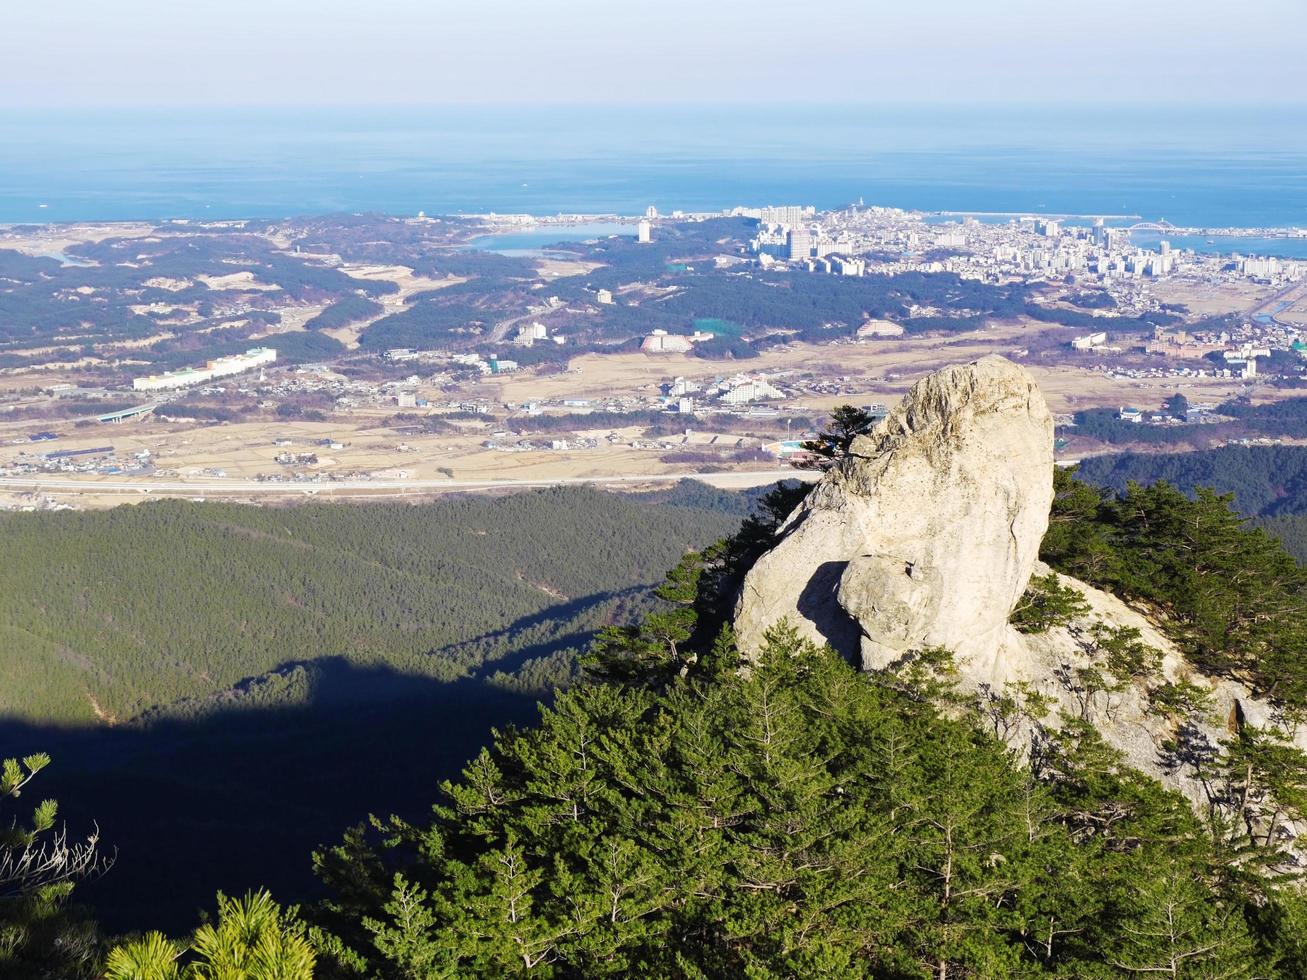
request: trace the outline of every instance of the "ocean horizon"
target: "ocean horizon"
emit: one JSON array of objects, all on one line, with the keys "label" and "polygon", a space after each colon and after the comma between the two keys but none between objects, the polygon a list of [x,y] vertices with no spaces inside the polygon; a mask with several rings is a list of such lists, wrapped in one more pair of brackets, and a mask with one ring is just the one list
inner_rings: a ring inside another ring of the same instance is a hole
[{"label": "ocean horizon", "polygon": [[714,211],[739,205],[797,203],[832,209],[856,202],[931,211],[1128,215],[1203,228],[1307,227],[1307,107],[1191,109],[1125,107],[696,106],[490,106],[312,109],[0,110],[0,223],[270,218],[342,212],[419,213],[638,214],[650,203],[662,210]]}]

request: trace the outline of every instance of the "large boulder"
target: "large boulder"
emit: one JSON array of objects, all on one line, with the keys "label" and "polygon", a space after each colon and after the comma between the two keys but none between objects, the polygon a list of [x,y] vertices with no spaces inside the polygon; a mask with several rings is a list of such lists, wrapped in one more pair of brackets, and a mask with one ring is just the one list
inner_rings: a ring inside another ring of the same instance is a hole
[{"label": "large boulder", "polygon": [[757,650],[767,629],[785,617],[813,640],[828,643],[869,670],[888,666],[910,650],[946,646],[969,674],[999,678],[1009,672],[1004,656],[1020,653],[1020,639],[1008,624],[1008,616],[1027,585],[1047,523],[1053,494],[1053,420],[1032,376],[1003,357],[989,356],[970,364],[945,368],[921,380],[871,433],[854,439],[849,455],[828,472],[779,530],[777,544],[748,572],[736,610],[736,626],[742,650]]}]

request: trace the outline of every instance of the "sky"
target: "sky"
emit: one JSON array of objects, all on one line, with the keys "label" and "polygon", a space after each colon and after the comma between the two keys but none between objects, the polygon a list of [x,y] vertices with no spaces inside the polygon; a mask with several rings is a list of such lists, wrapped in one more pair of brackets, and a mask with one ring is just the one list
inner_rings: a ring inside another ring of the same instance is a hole
[{"label": "sky", "polygon": [[0,16],[0,108],[457,104],[462,103],[683,103],[687,102],[1220,104],[1300,102],[1307,98],[1304,0],[635,0],[43,0],[3,0]]}]

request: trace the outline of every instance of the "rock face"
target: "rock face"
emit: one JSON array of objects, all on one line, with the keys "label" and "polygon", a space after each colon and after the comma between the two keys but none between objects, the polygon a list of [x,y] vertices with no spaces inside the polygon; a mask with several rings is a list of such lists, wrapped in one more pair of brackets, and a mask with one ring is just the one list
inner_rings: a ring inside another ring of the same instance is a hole
[{"label": "rock face", "polygon": [[[1060,717],[1078,717],[1092,724],[1108,745],[1120,751],[1129,765],[1188,797],[1200,813],[1209,804],[1213,792],[1215,761],[1222,752],[1221,743],[1233,734],[1235,717],[1260,729],[1285,722],[1274,707],[1234,681],[1204,675],[1190,666],[1175,645],[1153,621],[1115,596],[1066,575],[1057,574],[1060,584],[1078,591],[1087,604],[1086,613],[1044,633],[1020,636],[1020,647],[1000,664],[998,676],[983,679],[960,672],[959,688],[984,700],[1012,691],[1015,683],[1046,697],[1050,706],[1043,722],[1058,727]],[[1160,654],[1160,664],[1154,677],[1090,696],[1076,673],[1083,668],[1103,669],[1103,657],[1095,652],[1094,630],[1101,627],[1136,629],[1140,641]],[[1209,701],[1208,710],[1187,715],[1181,723],[1152,705],[1150,691],[1165,682],[1185,682],[1203,691]],[[1001,735],[1010,746],[1025,755],[1034,733],[1027,719]],[[1280,837],[1287,847],[1304,829],[1288,820],[1281,826]],[[1307,730],[1299,728],[1291,740],[1300,749],[1307,750]],[[1053,570],[1037,562],[1034,574],[1044,576]],[[1307,860],[1307,853],[1300,852],[1295,860]]]},{"label": "rock face", "polygon": [[990,356],[971,364],[946,368],[921,380],[872,432],[853,441],[849,457],[829,471],[780,529],[777,545],[748,572],[736,610],[736,626],[742,650],[757,649],[767,629],[785,617],[811,639],[829,644],[869,670],[884,667],[911,650],[940,645],[951,649],[958,664],[977,676],[1002,676],[1008,653],[1020,653],[1020,640],[1006,620],[1025,589],[1047,524],[1052,499],[1053,421],[1041,394],[1028,373],[1002,357]]},{"label": "rock face", "polygon": [[[995,735],[1030,759],[1047,732],[1072,717],[1088,723],[1132,766],[1187,796],[1197,809],[1228,807],[1217,765],[1229,738],[1243,726],[1286,728],[1294,745],[1307,752],[1307,726],[1295,725],[1239,683],[1197,672],[1155,623],[1119,598],[1061,574],[1060,584],[1080,592],[1086,611],[1043,633],[1019,635],[1007,621],[1032,574],[1052,574],[1036,557],[1052,505],[1053,423],[1030,375],[1001,357],[988,357],[969,365],[948,368],[921,380],[873,432],[854,441],[850,456],[829,471],[778,531],[777,544],[748,571],[736,609],[736,633],[745,656],[758,650],[769,627],[785,619],[811,640],[827,643],[870,671],[892,668],[913,650],[942,646],[952,653],[956,691],[993,723]],[[1143,675],[1107,683],[1103,637],[1126,635],[1156,653],[1156,663]],[[1249,811],[1261,834],[1274,830],[1291,864],[1307,868],[1307,848],[1296,843],[1307,826],[1265,814],[1279,812],[1270,806]],[[1201,693],[1205,706],[1174,713],[1153,702],[1157,692],[1183,684]],[[1043,707],[1011,711],[1017,702]]]}]

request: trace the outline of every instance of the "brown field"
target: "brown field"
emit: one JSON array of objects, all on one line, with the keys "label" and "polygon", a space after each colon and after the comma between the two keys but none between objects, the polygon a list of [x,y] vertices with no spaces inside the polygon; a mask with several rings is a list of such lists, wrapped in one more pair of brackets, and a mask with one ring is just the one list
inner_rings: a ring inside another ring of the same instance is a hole
[{"label": "brown field", "polygon": [[[650,476],[687,470],[659,459],[668,450],[631,448],[641,430],[616,432],[618,445],[608,442],[608,429],[585,433],[585,415],[576,416],[575,429],[600,441],[598,448],[523,452],[488,450],[481,445],[503,423],[467,424],[454,433],[418,434],[385,429],[380,423],[398,409],[377,405],[335,414],[330,421],[317,423],[268,420],[219,425],[169,423],[148,419],[113,425],[75,425],[65,422],[0,422],[0,467],[22,454],[112,445],[120,459],[147,449],[159,474],[155,481],[214,482],[218,470],[229,480],[251,480],[260,475],[287,475],[293,471],[399,482],[445,480],[451,470],[456,481],[544,480]],[[1055,413],[1067,413],[1089,407],[1154,406],[1179,389],[1195,402],[1219,402],[1241,393],[1263,400],[1282,396],[1273,389],[1236,380],[1108,377],[1087,358],[1084,367],[1039,356],[1040,339],[1070,339],[1075,330],[1024,323],[998,324],[964,334],[888,338],[824,345],[793,344],[746,361],[709,361],[682,354],[587,354],[574,358],[567,372],[550,375],[533,371],[483,378],[452,397],[490,402],[502,418],[503,404],[588,399],[598,407],[618,396],[651,405],[661,384],[680,376],[703,384],[740,372],[768,374],[776,384],[818,380],[832,391],[801,395],[776,406],[782,413],[817,417],[841,403],[894,402],[919,377],[938,368],[993,353],[1012,355],[1029,345],[1036,353],[1019,359],[1034,373]],[[351,266],[344,270],[358,278],[395,281],[401,292],[381,299],[389,312],[414,292],[451,285],[460,279],[428,280],[401,266]],[[1209,304],[1210,310],[1263,306],[1275,295],[1270,290],[1254,288],[1205,299],[1197,287],[1176,291],[1169,301]],[[55,369],[0,375],[0,394],[76,380],[75,371]],[[123,502],[123,494],[94,491],[95,482],[121,482],[126,478],[85,476],[88,491],[75,499],[80,507]],[[726,461],[736,437],[722,432],[714,453],[722,470],[738,470],[744,483],[765,466],[737,466]],[[300,329],[323,305],[283,307],[279,331]],[[281,467],[273,458],[282,451],[319,454],[318,466]],[[768,431],[769,423],[713,416],[712,422],[691,423]],[[452,395],[426,384],[416,392],[436,406],[448,402]],[[365,323],[328,332],[353,347]],[[56,443],[31,444],[26,436],[47,427],[60,433]],[[30,503],[25,491],[0,491],[0,503]],[[1307,289],[1293,295],[1294,310],[1307,317]],[[297,498],[312,488],[289,483],[284,496]],[[326,438],[345,443],[339,451],[316,445]],[[701,445],[712,433],[696,433],[688,442]],[[278,439],[292,440],[288,448],[273,445]],[[349,496],[370,496],[362,487]],[[399,489],[375,493],[407,494]]]},{"label": "brown field", "polygon": [[1274,288],[1250,282],[1224,282],[1217,284],[1198,283],[1176,279],[1163,279],[1150,286],[1152,295],[1163,302],[1184,304],[1196,315],[1214,315],[1246,311],[1271,298],[1275,293]]},{"label": "brown field", "polygon": [[[568,373],[542,376],[530,373],[487,378],[473,391],[479,397],[506,403],[571,398],[601,399],[620,394],[656,395],[658,384],[680,376],[702,383],[743,371],[787,370],[820,371],[844,379],[845,391],[838,394],[807,396],[785,404],[782,409],[825,411],[841,403],[893,402],[922,376],[947,365],[969,361],[991,353],[1009,354],[1029,333],[1030,327],[1004,325],[966,334],[863,342],[822,346],[799,344],[768,352],[746,362],[708,361],[685,354],[652,354],[586,355],[573,359]],[[1037,377],[1054,413],[1071,412],[1091,407],[1118,407],[1123,404],[1153,405],[1183,387],[1193,400],[1224,400],[1245,390],[1244,382],[1213,379],[1113,379],[1098,371],[1066,365],[1041,365],[1037,359],[1020,361]]]},{"label": "brown field", "polygon": [[536,270],[539,276],[547,280],[580,275],[585,275],[599,268],[603,267],[602,263],[590,262],[579,260],[567,260],[550,257],[536,259]]}]

